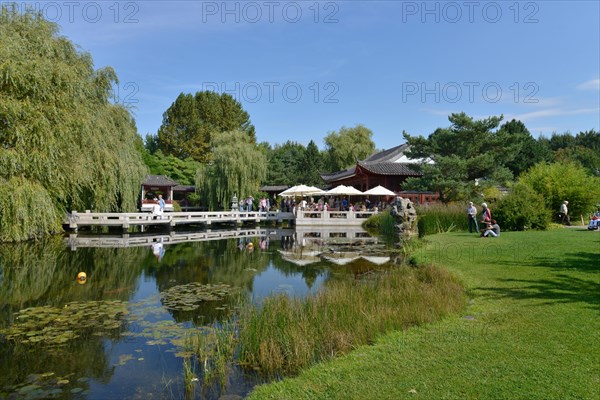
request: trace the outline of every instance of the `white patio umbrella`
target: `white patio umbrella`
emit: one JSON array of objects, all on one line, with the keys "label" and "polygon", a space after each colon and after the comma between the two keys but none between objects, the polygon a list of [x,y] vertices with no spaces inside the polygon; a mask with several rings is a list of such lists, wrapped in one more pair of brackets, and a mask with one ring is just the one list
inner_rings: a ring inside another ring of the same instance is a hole
[{"label": "white patio umbrella", "polygon": [[297,184],[296,186],[293,186],[279,193],[278,195],[284,197],[288,196],[288,193],[294,190],[297,188]]},{"label": "white patio umbrella", "polygon": [[385,196],[395,196],[396,194],[392,191],[386,188],[379,185],[375,187],[364,192],[363,193],[364,195]]},{"label": "white patio umbrella", "polygon": [[332,195],[361,195],[364,193],[351,186],[340,185],[326,192],[325,193],[325,194]]},{"label": "white patio umbrella", "polygon": [[322,194],[326,193],[322,190],[313,186],[308,186],[303,184],[301,185],[297,185],[285,190],[278,195],[284,197],[289,197],[300,196],[300,197],[317,194]]}]

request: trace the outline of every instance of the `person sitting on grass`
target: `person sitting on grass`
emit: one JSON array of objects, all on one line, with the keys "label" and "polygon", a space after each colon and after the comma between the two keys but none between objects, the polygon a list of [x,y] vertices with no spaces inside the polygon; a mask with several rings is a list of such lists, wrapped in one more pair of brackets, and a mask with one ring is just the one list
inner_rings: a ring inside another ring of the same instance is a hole
[{"label": "person sitting on grass", "polygon": [[492,222],[488,224],[482,234],[483,237],[489,237],[487,236],[498,237],[500,234],[500,228],[495,219],[490,221]]}]

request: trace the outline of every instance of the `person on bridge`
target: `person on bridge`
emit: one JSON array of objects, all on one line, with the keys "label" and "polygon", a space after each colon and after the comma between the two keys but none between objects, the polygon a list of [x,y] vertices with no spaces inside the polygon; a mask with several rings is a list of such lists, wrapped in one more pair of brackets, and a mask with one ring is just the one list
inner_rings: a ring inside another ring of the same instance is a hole
[{"label": "person on bridge", "polygon": [[165,206],[165,202],[161,194],[159,194],[158,197],[158,203],[161,212],[164,212]]},{"label": "person on bridge", "polygon": [[153,220],[154,219],[162,219],[162,216],[163,212],[160,206],[159,201],[157,198],[154,198],[154,203],[152,209]]}]

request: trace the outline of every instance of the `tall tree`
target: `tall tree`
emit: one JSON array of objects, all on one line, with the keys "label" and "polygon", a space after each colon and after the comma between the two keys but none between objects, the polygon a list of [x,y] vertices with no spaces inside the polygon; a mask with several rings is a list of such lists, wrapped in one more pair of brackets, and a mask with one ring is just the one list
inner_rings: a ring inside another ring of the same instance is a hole
[{"label": "tall tree", "polygon": [[301,144],[289,140],[282,145],[276,144],[273,148],[268,150],[267,155],[268,164],[265,182],[274,185],[295,185],[303,182],[304,178],[303,163],[305,158],[306,148]]},{"label": "tall tree", "polygon": [[199,162],[210,162],[212,154],[212,138],[216,133],[229,132],[236,130],[244,133],[255,141],[255,128],[251,123],[248,113],[243,109],[241,104],[230,95],[225,93],[221,94],[209,91],[202,91],[194,95],[181,93],[170,107],[164,112],[162,124],[158,131],[159,148],[167,155],[173,155],[182,159],[190,157]]},{"label": "tall tree", "polygon": [[337,132],[330,132],[324,139],[328,156],[326,168],[330,171],[336,171],[344,169],[355,164],[357,160],[364,159],[373,154],[375,150],[375,143],[372,141],[373,131],[360,124],[352,128],[343,127]]},{"label": "tall tree", "polygon": [[110,67],[94,71],[92,58],[89,54],[79,52],[74,44],[67,39],[58,35],[58,27],[36,14],[19,12],[2,6],[0,10],[0,142],[0,240],[22,240],[61,230],[62,219],[66,210],[130,211],[135,209],[140,183],[146,170],[136,146],[138,138],[134,121],[127,110],[110,102],[113,84],[118,81],[115,73]]},{"label": "tall tree", "polygon": [[165,156],[160,149],[153,154],[145,153],[143,158],[145,163],[149,169],[151,174],[160,175],[165,175],[173,179],[182,185],[194,185],[197,171],[201,166],[202,164],[190,158],[183,160],[171,155]]},{"label": "tall tree", "polygon": [[413,186],[424,188],[440,192],[444,201],[460,199],[470,196],[476,188],[476,183],[503,183],[512,176],[505,165],[513,159],[515,150],[519,149],[520,145],[506,142],[505,138],[496,131],[503,117],[491,117],[480,120],[475,120],[464,113],[450,115],[449,120],[452,125],[448,128],[438,128],[427,138],[421,137],[412,137],[406,133],[402,133],[410,146],[409,157],[431,159],[435,164],[423,164],[424,178],[407,180],[407,188]]},{"label": "tall tree", "polygon": [[512,172],[514,176],[518,176],[523,172],[527,170],[532,166],[540,162],[547,162],[552,161],[553,155],[549,147],[534,138],[522,122],[514,119],[503,124],[500,128],[498,133],[502,142],[509,143],[513,146],[514,158],[506,162],[506,167]]},{"label": "tall tree", "polygon": [[312,139],[307,146],[306,151],[301,163],[301,169],[303,178],[302,182],[308,185],[315,185],[319,186],[323,184],[323,180],[320,176],[320,172],[323,168],[323,163],[320,151]]},{"label": "tall tree", "polygon": [[600,133],[593,130],[585,132],[581,132],[574,137],[567,133],[560,135],[554,134],[549,141],[550,146],[554,149],[554,154],[557,161],[564,162],[572,161],[580,164],[595,176],[600,176]]},{"label": "tall tree", "polygon": [[256,144],[254,140],[243,131],[235,131],[231,132],[216,132],[213,137],[213,162],[202,165],[196,176],[196,189],[210,209],[227,209],[230,205],[230,201],[235,193],[239,197],[252,195],[258,192],[259,185],[266,175],[267,162],[264,153]]}]

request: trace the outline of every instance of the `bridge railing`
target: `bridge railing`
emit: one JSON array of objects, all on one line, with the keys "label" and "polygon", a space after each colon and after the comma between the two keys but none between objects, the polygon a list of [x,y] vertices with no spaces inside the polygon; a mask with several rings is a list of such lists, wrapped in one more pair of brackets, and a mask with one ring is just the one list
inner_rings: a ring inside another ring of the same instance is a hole
[{"label": "bridge railing", "polygon": [[167,212],[160,215],[144,212],[122,213],[112,213],[80,212],[74,211],[66,215],[65,224],[72,229],[76,229],[80,226],[123,226],[125,229],[132,225],[169,225],[173,226],[181,224],[200,223],[208,224],[222,222],[236,222],[253,221],[258,222],[266,220],[273,220],[280,221],[285,219],[289,220],[294,219],[293,213],[247,211],[227,211]]},{"label": "bridge railing", "polygon": [[352,225],[359,225],[378,212],[372,211],[324,211],[302,210],[296,210],[296,225],[341,225],[345,224]]}]

